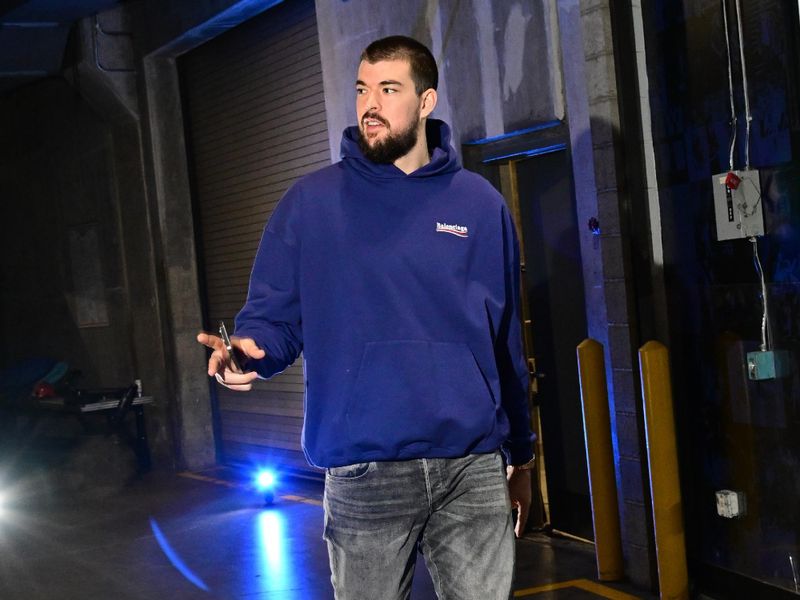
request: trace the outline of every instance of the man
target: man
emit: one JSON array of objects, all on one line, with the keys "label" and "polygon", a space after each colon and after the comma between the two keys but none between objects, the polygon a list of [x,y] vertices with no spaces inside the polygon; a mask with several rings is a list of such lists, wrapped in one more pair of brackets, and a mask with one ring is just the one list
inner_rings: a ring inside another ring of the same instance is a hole
[{"label": "man", "polygon": [[[409,596],[417,548],[423,553],[439,598],[488,600],[510,596],[515,545],[510,507],[518,508],[517,535],[522,533],[530,504],[531,435],[527,405],[528,376],[522,351],[518,310],[519,284],[518,250],[512,221],[501,196],[482,178],[459,168],[446,123],[429,118],[437,102],[438,70],[429,49],[411,38],[395,36],[375,41],[362,53],[356,85],[357,126],[344,130],[341,162],[300,179],[289,189],[266,226],[252,272],[247,302],[237,317],[233,345],[246,361],[244,374],[233,368],[218,337],[200,333],[198,340],[213,349],[207,372],[232,390],[250,390],[253,380],[283,371],[304,351],[306,395],[303,447],[310,462],[326,469],[325,530],[336,597],[349,600],[403,599]],[[500,446],[510,467],[503,473]]]}]

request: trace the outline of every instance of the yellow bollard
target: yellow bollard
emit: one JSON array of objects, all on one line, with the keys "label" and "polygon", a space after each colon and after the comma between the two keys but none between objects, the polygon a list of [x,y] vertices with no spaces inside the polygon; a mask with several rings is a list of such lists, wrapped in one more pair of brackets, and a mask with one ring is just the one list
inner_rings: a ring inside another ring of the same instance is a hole
[{"label": "yellow bollard", "polygon": [[664,345],[651,340],[639,349],[642,390],[644,402],[647,446],[659,582],[661,600],[689,600],[688,577],[685,544],[685,537],[679,481],[677,453],[670,376],[668,351]]},{"label": "yellow bollard", "polygon": [[624,571],[616,484],[604,361],[603,346],[595,340],[587,339],[577,346],[577,352],[588,467],[598,574],[599,581],[616,581],[624,578]]}]

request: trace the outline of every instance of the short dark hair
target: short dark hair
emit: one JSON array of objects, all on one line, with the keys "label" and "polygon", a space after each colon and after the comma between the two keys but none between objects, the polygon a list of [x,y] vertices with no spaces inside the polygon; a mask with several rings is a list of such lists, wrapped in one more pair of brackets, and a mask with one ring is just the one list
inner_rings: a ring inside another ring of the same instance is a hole
[{"label": "short dark hair", "polygon": [[435,59],[430,51],[425,45],[410,37],[397,35],[387,37],[374,41],[365,48],[360,57],[361,62],[365,61],[371,64],[384,60],[409,60],[412,78],[415,84],[416,93],[420,95],[427,89],[436,89],[438,85],[438,70]]}]

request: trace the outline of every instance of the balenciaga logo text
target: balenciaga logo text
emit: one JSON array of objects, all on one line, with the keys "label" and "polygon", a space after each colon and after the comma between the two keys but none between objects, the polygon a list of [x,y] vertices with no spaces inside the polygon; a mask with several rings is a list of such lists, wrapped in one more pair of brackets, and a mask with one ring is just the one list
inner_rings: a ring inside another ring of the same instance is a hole
[{"label": "balenciaga logo text", "polygon": [[464,238],[468,237],[468,227],[461,225],[451,224],[436,222],[436,232],[442,232],[451,234],[460,237]]}]

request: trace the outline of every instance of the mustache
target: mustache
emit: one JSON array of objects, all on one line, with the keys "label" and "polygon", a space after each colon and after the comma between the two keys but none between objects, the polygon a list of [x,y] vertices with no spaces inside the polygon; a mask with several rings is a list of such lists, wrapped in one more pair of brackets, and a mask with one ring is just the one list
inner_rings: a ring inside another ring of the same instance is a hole
[{"label": "mustache", "polygon": [[372,112],[368,112],[361,116],[361,121],[362,125],[365,119],[369,119],[376,120],[383,124],[383,125],[388,127],[388,121],[380,116],[376,113]]}]

